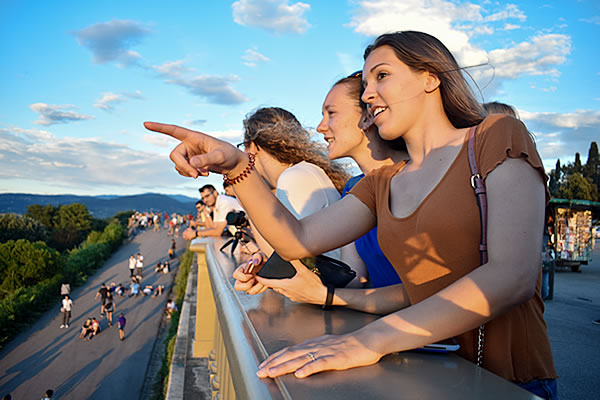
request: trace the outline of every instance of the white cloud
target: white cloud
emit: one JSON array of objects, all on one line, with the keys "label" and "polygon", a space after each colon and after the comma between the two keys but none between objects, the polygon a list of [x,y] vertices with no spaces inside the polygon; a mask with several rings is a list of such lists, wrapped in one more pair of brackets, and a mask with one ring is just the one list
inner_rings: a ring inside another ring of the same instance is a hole
[{"label": "white cloud", "polygon": [[240,0],[232,3],[234,21],[243,26],[250,26],[262,28],[271,32],[280,33],[290,32],[295,33],[304,33],[310,26],[304,15],[310,9],[310,5],[305,3],[299,2],[293,4],[289,4],[288,0]]},{"label": "white cloud", "polygon": [[484,20],[487,21],[499,21],[507,19],[517,19],[522,22],[526,20],[525,14],[519,9],[517,5],[513,4],[507,4],[505,9],[496,13],[486,16]]},{"label": "white cloud", "polygon": [[89,49],[93,55],[93,62],[99,64],[111,62],[116,62],[121,66],[128,66],[137,64],[141,55],[130,48],[139,42],[145,36],[151,32],[137,22],[126,20],[114,20],[109,22],[95,24],[81,30],[73,32],[81,45]]},{"label": "white cloud", "polygon": [[486,92],[491,95],[501,89],[502,81],[528,75],[561,75],[557,67],[564,63],[571,50],[571,38],[567,35],[549,33],[536,35],[530,39],[503,49],[496,49],[488,52],[472,43],[472,36],[491,34],[497,29],[516,29],[517,25],[508,24],[503,22],[510,19],[521,21],[526,20],[526,16],[515,4],[509,4],[500,10],[489,10],[468,2],[458,3],[442,0],[407,0],[400,2],[388,0],[360,1],[349,24],[356,32],[374,37],[386,32],[405,30],[413,30],[426,32],[441,40],[456,57],[460,65],[467,67],[488,64],[481,67],[467,70],[481,86],[486,86]]},{"label": "white cloud", "polygon": [[114,111],[114,105],[121,103],[129,99],[143,99],[141,91],[137,91],[133,93],[116,94],[111,92],[105,92],[102,97],[94,106],[98,108],[102,109],[106,111]]},{"label": "white cloud", "polygon": [[271,60],[270,59],[258,52],[256,48],[252,49],[247,49],[244,56],[241,58],[247,61],[243,63],[250,67],[254,67],[260,62],[268,62]]},{"label": "white cloud", "polygon": [[239,80],[238,76],[231,76],[227,77],[223,76],[203,74],[194,76],[189,75],[195,71],[185,66],[183,60],[173,62],[169,62],[162,65],[153,67],[160,75],[166,78],[165,83],[180,86],[186,89],[193,95],[205,98],[207,100],[215,103],[228,105],[233,104],[239,104],[248,101],[246,97],[231,87],[231,83]]},{"label": "white cloud", "polygon": [[84,114],[79,114],[72,111],[66,111],[74,107],[71,105],[51,105],[44,103],[35,103],[30,105],[30,109],[40,114],[39,120],[33,122],[36,124],[48,126],[55,124],[64,124],[75,121],[91,119],[95,117]]},{"label": "white cloud", "polygon": [[581,154],[583,163],[585,162],[591,141],[598,141],[598,133],[600,129],[600,111],[594,110],[578,110],[574,112],[563,113],[549,112],[530,112],[523,110],[518,110],[519,114],[528,127],[535,135],[538,149],[545,163],[546,168],[553,168],[557,158],[564,163],[573,160],[576,152]]},{"label": "white cloud", "polygon": [[[59,187],[79,192],[98,192],[98,188],[114,188],[121,191],[161,191],[170,192],[179,185],[190,182],[177,174],[165,153],[142,151],[123,144],[107,142],[99,138],[76,138],[70,137],[60,138],[47,131],[26,130],[19,128],[5,128],[0,130],[0,179],[3,183],[35,180],[40,188],[50,188]],[[167,137],[156,133],[156,137]],[[42,166],[44,173],[39,173]]]},{"label": "white cloud", "polygon": [[544,75],[559,76],[560,74],[556,67],[566,61],[566,56],[570,54],[571,48],[571,39],[568,35],[560,34],[546,34],[533,37],[530,41],[522,42],[509,48],[493,50],[489,52],[490,62],[495,68],[495,73],[496,77],[514,79],[523,75]]},{"label": "white cloud", "polygon": [[518,29],[520,28],[520,25],[510,24],[511,23],[506,23],[503,28],[503,30],[508,31]]},{"label": "white cloud", "polygon": [[589,23],[600,25],[600,16],[592,16],[592,17],[580,19],[580,21],[584,22]]}]

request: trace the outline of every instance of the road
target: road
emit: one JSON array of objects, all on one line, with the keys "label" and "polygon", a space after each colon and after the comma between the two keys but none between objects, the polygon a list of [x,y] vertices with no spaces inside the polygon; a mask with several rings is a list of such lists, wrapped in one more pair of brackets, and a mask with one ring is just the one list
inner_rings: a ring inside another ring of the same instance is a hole
[{"label": "road", "polygon": [[597,241],[593,254],[593,260],[589,265],[581,267],[581,273],[573,273],[568,268],[556,273],[554,299],[545,302],[546,309],[545,316],[557,372],[559,376],[558,383],[558,394],[560,400],[595,400],[599,398],[600,388],[600,326],[592,324],[592,320],[600,319],[600,241]]},{"label": "road", "polygon": [[[8,344],[0,353],[0,396],[10,392],[15,400],[40,398],[47,389],[53,389],[57,399],[137,399],[141,390],[153,346],[155,341],[167,295],[160,296],[116,297],[116,310],[113,316],[113,327],[108,327],[106,319],[101,319],[102,332],[91,341],[79,340],[80,327],[89,316],[100,318],[100,304],[95,295],[102,282],[129,283],[128,257],[139,252],[144,256],[144,279],[142,284],[165,284],[168,293],[179,261],[172,262],[171,274],[154,274],[155,263],[168,259],[168,249],[172,243],[164,228],[159,232],[143,232],[124,244],[85,285],[73,290],[72,295],[74,305],[72,322],[68,329],[60,329],[62,318],[59,304],[43,315],[40,320]],[[121,312],[127,317],[126,339],[120,342],[116,320]],[[181,256],[187,242],[180,238],[177,241],[177,256]]]}]

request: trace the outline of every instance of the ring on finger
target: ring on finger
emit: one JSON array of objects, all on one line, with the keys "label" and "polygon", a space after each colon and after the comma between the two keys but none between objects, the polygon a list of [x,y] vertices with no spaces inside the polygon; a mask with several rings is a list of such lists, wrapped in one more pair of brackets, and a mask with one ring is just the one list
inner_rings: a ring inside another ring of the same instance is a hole
[{"label": "ring on finger", "polygon": [[315,355],[311,352],[310,352],[306,354],[310,357],[311,361],[312,362],[316,361],[317,357],[315,357]]}]

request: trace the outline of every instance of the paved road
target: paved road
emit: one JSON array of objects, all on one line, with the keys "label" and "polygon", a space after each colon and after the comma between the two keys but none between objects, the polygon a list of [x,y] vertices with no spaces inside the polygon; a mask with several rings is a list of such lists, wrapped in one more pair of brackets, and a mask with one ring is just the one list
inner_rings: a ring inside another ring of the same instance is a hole
[{"label": "paved road", "polygon": [[553,351],[557,372],[559,376],[558,383],[559,399],[564,400],[595,400],[600,398],[600,326],[594,325],[590,321],[600,318],[600,241],[597,241],[593,256],[593,261],[587,266],[581,266],[581,273],[573,273],[569,269],[556,273],[554,299],[546,302],[545,318],[548,325],[548,331]]},{"label": "paved road", "polygon": [[[85,285],[74,290],[72,294],[74,305],[72,323],[68,329],[60,329],[62,315],[58,304],[29,329],[13,340],[0,354],[0,396],[10,392],[15,400],[41,398],[46,389],[53,388],[58,399],[138,399],[166,300],[166,295],[159,297],[142,296],[134,297],[116,297],[116,310],[113,317],[114,324],[119,313],[123,312],[127,318],[126,339],[120,342],[116,325],[109,328],[106,319],[101,319],[102,332],[90,342],[79,339],[80,327],[88,316],[100,317],[99,300],[93,299],[102,282],[127,283],[129,279],[128,258],[139,251],[144,257],[144,279],[142,284],[167,284],[169,289],[174,273],[156,275],[153,270],[157,262],[168,258],[167,253],[172,241],[164,229],[159,232],[144,232],[122,246]],[[177,242],[178,247],[177,256],[181,255],[185,248],[185,241],[180,238]],[[175,268],[179,262],[173,262]]]}]

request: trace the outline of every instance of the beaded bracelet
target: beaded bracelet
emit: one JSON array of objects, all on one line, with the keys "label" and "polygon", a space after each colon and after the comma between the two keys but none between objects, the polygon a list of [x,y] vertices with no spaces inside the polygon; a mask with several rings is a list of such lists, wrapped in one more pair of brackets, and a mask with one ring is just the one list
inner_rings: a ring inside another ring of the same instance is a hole
[{"label": "beaded bracelet", "polygon": [[247,153],[249,161],[248,165],[244,171],[234,178],[230,178],[226,175],[223,175],[223,179],[225,184],[228,185],[233,185],[241,181],[250,174],[254,166],[255,162],[255,154],[253,153]]}]

